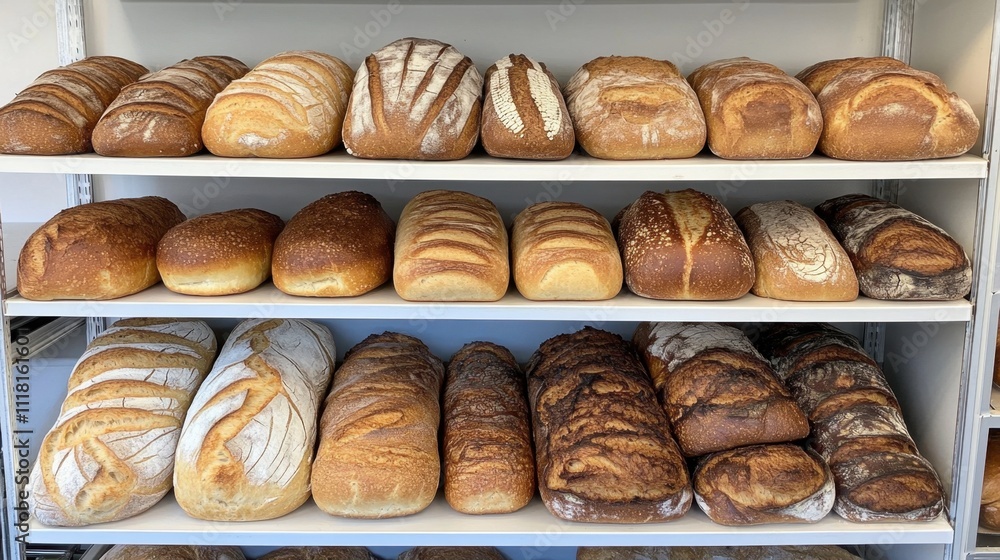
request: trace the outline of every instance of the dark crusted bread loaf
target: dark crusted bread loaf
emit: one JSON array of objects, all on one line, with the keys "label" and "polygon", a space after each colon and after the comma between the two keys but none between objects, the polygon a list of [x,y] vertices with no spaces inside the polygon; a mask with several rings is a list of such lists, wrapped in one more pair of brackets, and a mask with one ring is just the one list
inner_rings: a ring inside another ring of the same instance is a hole
[{"label": "dark crusted bread loaf", "polygon": [[193,546],[181,545],[177,546],[161,545],[119,545],[114,547],[102,556],[102,560],[245,560],[245,556],[239,547],[229,546]]},{"label": "dark crusted bread loaf", "polygon": [[335,547],[286,547],[275,550],[262,556],[257,560],[379,560],[365,547],[345,547],[337,546]]}]

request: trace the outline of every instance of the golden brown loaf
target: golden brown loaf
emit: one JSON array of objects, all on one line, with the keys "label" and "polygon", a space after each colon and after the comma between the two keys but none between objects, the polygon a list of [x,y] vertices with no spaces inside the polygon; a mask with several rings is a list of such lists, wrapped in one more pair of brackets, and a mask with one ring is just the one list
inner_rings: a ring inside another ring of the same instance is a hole
[{"label": "golden brown loaf", "polygon": [[524,376],[513,356],[507,349],[488,342],[475,342],[466,345],[453,356],[447,368],[443,404],[443,432],[444,489],[447,501],[457,511],[469,514],[509,513],[523,508],[535,494],[535,467]]},{"label": "golden brown loaf", "polygon": [[815,93],[823,112],[824,126],[818,149],[828,156],[842,159],[883,161],[928,159],[957,156],[970,150],[979,137],[980,123],[970,105],[947,87],[939,77],[931,73],[917,70],[895,60],[881,57],[873,59],[850,59],[827,61],[806,69],[798,75]]},{"label": "golden brown loaf", "polygon": [[396,560],[505,560],[503,554],[497,549],[493,547],[415,547],[400,554]]},{"label": "golden brown loaf", "polygon": [[271,261],[274,242],[285,224],[277,215],[256,209],[239,209],[203,215],[186,221],[170,229],[161,239],[157,247],[156,258],[157,269],[165,286],[172,291],[183,294],[208,296],[236,294],[255,289],[271,275]]},{"label": "golden brown loaf", "polygon": [[740,298],[749,291],[754,282],[754,262],[749,248],[735,221],[720,201],[706,194],[689,189],[661,194],[648,191],[621,212],[615,220],[617,238],[623,261],[625,281],[631,291],[640,296],[656,299],[683,300],[727,300]]},{"label": "golden brown loaf", "polygon": [[698,96],[706,118],[708,146],[715,155],[728,159],[790,159],[807,157],[814,152],[823,127],[823,117],[818,103],[812,93],[799,81],[773,65],[743,57],[717,61],[698,68],[688,78]]},{"label": "golden brown loaf", "polygon": [[403,516],[420,512],[432,502],[437,491],[441,472],[438,443],[438,431],[440,420],[440,397],[444,374],[443,364],[417,339],[396,332],[370,336],[349,351],[342,366],[335,374],[331,391],[327,398],[320,426],[320,443],[312,471],[313,496],[318,508],[332,515],[353,518],[382,518]]},{"label": "golden brown loaf", "polygon": [[292,51],[282,53],[265,60],[243,77],[232,82],[218,95],[209,107],[201,130],[205,146],[214,155],[230,157],[297,158],[315,156],[328,152],[341,142],[343,122],[354,74],[352,69],[337,57],[314,51]]},{"label": "golden brown loaf", "polygon": [[223,546],[194,546],[180,545],[176,546],[160,545],[117,545],[102,556],[101,560],[245,560],[245,557],[239,547]]},{"label": "golden brown loaf", "polygon": [[92,130],[108,106],[116,98],[123,87],[135,81],[148,71],[145,67],[122,58],[106,56],[93,56],[44,73],[6,105],[0,108],[0,154],[57,155],[90,152]]},{"label": "golden brown loaf", "polygon": [[543,202],[529,207],[520,213],[514,221],[511,238],[513,275],[516,286],[521,295],[530,300],[604,300],[612,298],[618,294],[622,286],[623,270],[619,251],[609,223],[601,214],[580,204],[571,202]]},{"label": "golden brown loaf", "polygon": [[700,507],[713,522],[734,526],[774,523],[814,523],[824,518],[832,509],[835,496],[834,479],[824,460],[814,452],[792,444],[780,444],[743,447],[709,455],[701,459],[693,473],[695,498]]},{"label": "golden brown loaf", "polygon": [[589,155],[603,159],[628,160],[678,158],[694,157],[704,148],[707,133],[705,117],[694,92],[673,63],[642,57],[626,57],[613,56],[598,58],[587,63],[572,77],[565,89],[566,101],[580,145]]},{"label": "golden brown loaf", "polygon": [[211,372],[198,392],[189,410],[178,442],[174,475],[174,495],[181,508],[192,517],[216,521],[252,521],[279,517],[301,506],[310,497],[310,471],[315,445],[319,407],[330,381],[336,355],[332,336],[326,327],[304,320],[270,319],[250,319],[239,324],[229,336]]},{"label": "golden brown loaf", "polygon": [[510,54],[495,63],[486,71],[481,133],[482,146],[493,157],[547,160],[564,159],[571,154],[575,146],[575,135],[571,119],[558,83],[546,66],[524,55]]},{"label": "golden brown loaf", "polygon": [[162,70],[147,75],[137,82],[124,88],[99,121],[93,131],[93,148],[100,155],[131,157],[184,156],[199,152],[203,148],[201,133],[206,111],[213,100],[231,81],[244,75],[249,70],[242,62],[227,56],[204,56],[179,62]]},{"label": "golden brown loaf", "polygon": [[859,290],[857,277],[850,259],[823,220],[806,207],[791,201],[774,201],[750,205],[736,214],[735,219],[742,230],[754,257],[755,280],[751,291],[758,296],[791,301],[851,301],[857,298]]},{"label": "golden brown loaf", "polygon": [[286,547],[275,550],[262,556],[257,560],[378,560],[368,549],[361,547],[341,547]]},{"label": "golden brown loaf", "polygon": [[400,217],[398,234],[396,238],[393,277],[395,289],[401,298],[411,301],[497,301],[505,294],[509,281],[508,242],[507,231],[498,210],[489,200],[464,192],[440,190],[421,192],[405,206]]},{"label": "golden brown loaf", "polygon": [[162,319],[130,319],[119,321],[92,341],[69,377],[68,391],[55,424],[42,442],[28,482],[30,514],[42,524],[56,526],[79,526],[130,518],[152,507],[171,489],[175,450],[184,416],[216,353],[216,339],[211,329],[203,321],[173,321]]},{"label": "golden brown loaf", "polygon": [[472,61],[450,45],[433,40],[406,38],[395,41],[368,56],[357,71],[344,125],[344,143],[348,152],[357,157],[375,159],[448,160],[463,158],[469,155],[479,136],[483,80]]},{"label": "golden brown loaf", "polygon": [[577,553],[577,560],[861,560],[856,556],[836,546],[784,546],[754,547],[741,546],[735,547],[579,547]]},{"label": "golden brown loaf", "polygon": [[308,205],[293,216],[275,242],[272,269],[274,285],[281,291],[291,295],[329,297],[362,295],[385,283],[391,276],[392,270],[395,224],[375,198],[368,194],[354,191],[328,195]]},{"label": "golden brown loaf", "polygon": [[634,334],[633,341],[644,359],[659,394],[660,400],[683,452],[688,458],[754,444],[787,442],[804,438],[809,434],[808,420],[771,368],[742,332],[736,328],[712,323],[640,323]]},{"label": "golden brown loaf", "polygon": [[158,242],[169,229],[184,221],[185,217],[173,203],[163,198],[151,196],[91,203],[62,210],[30,236],[21,251],[18,262],[17,286],[21,295],[29,300],[84,299],[105,300],[131,295],[156,284],[160,280],[156,265],[156,250]]},{"label": "golden brown loaf", "polygon": [[986,453],[980,512],[979,525],[993,531],[1000,531],[1000,434],[991,431],[988,439]]},{"label": "golden brown loaf", "polygon": [[606,523],[635,523],[667,521],[681,517],[689,509],[692,498],[691,483],[685,462],[672,438],[649,377],[630,344],[613,334],[588,327],[575,333],[556,336],[543,343],[530,359],[527,369],[540,494],[547,508],[554,516],[571,521]]},{"label": "golden brown loaf", "polygon": [[889,202],[861,194],[853,194],[831,199],[816,207],[817,214],[826,221],[850,257],[856,271],[861,292],[870,298],[893,300],[954,300],[964,298],[971,290],[972,272],[970,260],[962,247],[943,230],[922,217]]}]

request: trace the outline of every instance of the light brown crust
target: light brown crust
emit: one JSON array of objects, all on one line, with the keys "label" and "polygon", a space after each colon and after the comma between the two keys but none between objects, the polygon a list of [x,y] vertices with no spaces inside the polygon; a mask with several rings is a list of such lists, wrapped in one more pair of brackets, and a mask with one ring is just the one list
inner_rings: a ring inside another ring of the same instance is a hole
[{"label": "light brown crust", "polygon": [[378,560],[366,547],[337,547],[286,547],[275,550],[262,556],[257,560]]},{"label": "light brown crust", "polygon": [[514,280],[520,294],[529,300],[605,300],[615,297],[622,288],[623,269],[618,248],[609,223],[601,214],[580,204],[571,202],[543,202],[527,208],[516,217],[512,230],[512,259]]},{"label": "light brown crust", "polygon": [[62,210],[30,236],[21,251],[18,262],[17,287],[23,297],[33,300],[78,299],[107,300],[134,294],[156,284],[160,279],[156,267],[156,247],[162,236],[172,227],[186,219],[175,204],[161,197],[143,197],[91,203]]},{"label": "light brown crust", "polygon": [[368,194],[354,191],[328,195],[306,206],[291,219],[275,241],[272,270],[274,284],[279,290],[290,295],[324,297],[358,296],[383,285],[391,277],[395,224],[375,198]]},{"label": "light brown crust", "polygon": [[236,294],[255,289],[271,275],[271,260],[274,242],[284,226],[284,222],[276,215],[258,209],[238,209],[204,215],[190,219],[169,230],[159,242],[156,255],[157,268],[165,286],[172,291],[183,294],[208,296]]},{"label": "light brown crust", "polygon": [[312,469],[313,498],[320,509],[332,515],[353,518],[386,518],[414,514],[424,509],[432,502],[437,491],[441,470],[438,448],[438,431],[440,420],[439,400],[444,376],[444,366],[418,339],[395,333],[370,336],[349,351],[341,368],[336,372],[320,423],[320,444]]},{"label": "light brown crust", "polygon": [[1000,435],[992,431],[988,438],[985,459],[983,486],[980,501],[981,506],[980,510],[979,525],[992,531],[1000,531]]},{"label": "light brown crust", "polygon": [[630,290],[640,296],[656,299],[681,300],[727,300],[740,298],[749,291],[754,281],[754,266],[752,254],[734,219],[718,199],[694,190],[686,190],[661,194],[648,191],[621,212],[616,220],[618,244],[622,255],[625,280]]},{"label": "light brown crust", "polygon": [[854,58],[838,59],[819,62],[799,72],[796,77],[816,96],[835,78],[845,72],[853,70],[864,71],[885,71],[903,69],[909,67],[903,62],[891,57],[852,57]]},{"label": "light brown crust", "polygon": [[179,545],[175,546],[155,545],[119,545],[114,547],[102,556],[102,560],[245,560],[245,557],[239,547],[219,546],[197,546]]},{"label": "light brown crust", "polygon": [[749,547],[745,546],[713,547],[662,546],[664,547],[579,547],[577,551],[577,560],[858,560],[860,558],[837,546],[787,546]]},{"label": "light brown crust", "polygon": [[444,490],[447,501],[457,511],[469,514],[509,513],[523,508],[535,495],[535,470],[525,380],[512,354],[505,348],[486,342],[475,342],[466,345],[453,356],[447,368],[443,405],[444,418],[443,429]]},{"label": "light brown crust", "polygon": [[103,115],[93,131],[93,147],[98,154],[106,156],[141,157],[184,156],[199,152],[203,147],[201,133],[206,111],[214,99],[231,81],[244,75],[249,69],[241,62],[231,57],[219,56],[204,56],[179,62],[162,70],[147,75],[137,82],[125,87]]}]

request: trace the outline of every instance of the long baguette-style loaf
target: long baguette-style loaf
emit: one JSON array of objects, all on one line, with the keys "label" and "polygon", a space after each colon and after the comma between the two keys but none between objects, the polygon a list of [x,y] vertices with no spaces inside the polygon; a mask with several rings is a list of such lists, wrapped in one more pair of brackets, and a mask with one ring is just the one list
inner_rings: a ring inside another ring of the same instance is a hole
[{"label": "long baguette-style loaf", "polygon": [[310,496],[310,471],[315,443],[319,407],[332,375],[336,353],[332,336],[327,328],[309,321],[277,319],[251,319],[240,323],[233,331],[220,352],[219,358],[193,402],[185,420],[178,444],[174,477],[174,495],[181,508],[193,517],[215,521],[246,521],[270,519],[289,513],[304,503]]},{"label": "long baguette-style loaf", "polygon": [[137,157],[184,156],[199,152],[203,146],[201,133],[207,109],[214,99],[231,81],[244,75],[249,70],[241,61],[225,56],[204,56],[179,62],[162,70],[147,75],[137,82],[125,87],[97,123],[93,133],[93,147],[98,154],[109,156]]},{"label": "long baguette-style loaf", "polygon": [[195,546],[179,545],[175,546],[163,545],[116,545],[103,556],[100,560],[245,560],[245,556],[239,547],[225,546]]},{"label": "long baguette-style loaf", "polygon": [[444,365],[417,339],[396,332],[370,336],[349,351],[341,368],[336,372],[320,423],[320,442],[312,470],[313,496],[318,508],[332,515],[353,518],[382,518],[403,516],[420,512],[432,502],[437,491],[441,472],[438,442],[440,418],[440,396],[444,375]]},{"label": "long baguette-style loaf", "polygon": [[92,149],[91,138],[93,129],[108,106],[119,94],[122,88],[138,79],[148,71],[145,67],[122,58],[106,56],[93,56],[44,73],[6,105],[0,108],[0,154],[56,155],[88,152]]},{"label": "long baguette-style loaf", "polygon": [[17,287],[23,297],[33,300],[76,299],[111,299],[133,294],[152,286],[160,280],[156,265],[156,250],[158,242],[168,230],[184,221],[185,217],[173,203],[162,197],[147,197],[96,202],[62,210],[30,236],[20,252],[17,271]]},{"label": "long baguette-style loaf", "polygon": [[201,321],[174,321],[155,319],[120,320],[91,343],[74,368],[68,384],[68,392],[56,423],[43,440],[29,479],[29,508],[33,517],[45,525],[76,526],[120,520],[136,515],[155,505],[171,488],[174,457],[183,418],[216,353],[216,339],[208,325]]},{"label": "long baguette-style loaf", "polygon": [[330,55],[314,51],[291,51],[276,55],[262,62],[250,72],[229,84],[215,99],[209,107],[201,130],[205,146],[212,154],[229,157],[301,158],[325,154],[341,142],[343,123],[354,73],[343,61]]}]

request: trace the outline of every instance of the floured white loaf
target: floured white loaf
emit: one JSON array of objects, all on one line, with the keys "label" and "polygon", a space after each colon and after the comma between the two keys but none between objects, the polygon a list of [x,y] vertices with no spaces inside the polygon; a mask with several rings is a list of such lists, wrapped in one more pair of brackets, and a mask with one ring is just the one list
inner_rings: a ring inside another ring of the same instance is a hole
[{"label": "floured white loaf", "polygon": [[264,61],[243,77],[232,82],[217,96],[207,111],[202,131],[205,147],[215,155],[230,157],[297,158],[323,155],[341,142],[343,122],[354,74],[352,69],[337,57],[314,51],[291,51],[278,54]]},{"label": "floured white loaf", "polygon": [[225,546],[194,546],[180,545],[176,546],[164,545],[119,545],[114,547],[101,557],[101,560],[245,560],[245,556],[239,547]]},{"label": "floured white loaf", "polygon": [[357,71],[344,125],[344,143],[348,152],[357,157],[373,159],[450,160],[463,158],[471,152],[479,136],[483,80],[472,61],[450,45],[433,40],[406,38],[394,42],[368,56]]},{"label": "floured white loaf", "polygon": [[566,104],[557,81],[544,65],[524,55],[511,54],[501,59],[488,69],[485,77],[486,93],[483,105],[481,139],[484,149],[493,157],[548,160],[557,160],[570,156],[575,146],[575,134]]},{"label": "floured white loaf", "polygon": [[41,523],[52,526],[79,526],[126,519],[153,507],[171,488],[175,451],[182,422],[192,398],[210,368],[217,346],[213,332],[203,321],[172,321],[164,319],[130,319],[118,321],[93,341],[77,363],[68,382],[68,393],[56,422],[42,442],[28,482],[30,514]]},{"label": "floured white loaf", "polygon": [[704,148],[707,131],[704,114],[694,91],[672,63],[643,57],[626,57],[612,56],[598,58],[587,63],[573,76],[565,88],[566,101],[581,147],[592,156],[604,159],[623,160],[638,160],[693,157]]},{"label": "floured white loaf", "polygon": [[228,338],[214,367],[196,396],[186,417],[178,445],[174,479],[174,495],[181,508],[193,517],[216,521],[245,521],[271,519],[289,513],[304,503],[310,496],[310,468],[313,456],[319,407],[333,372],[336,353],[332,336],[327,328],[309,321],[278,319],[252,319],[240,323]]}]

